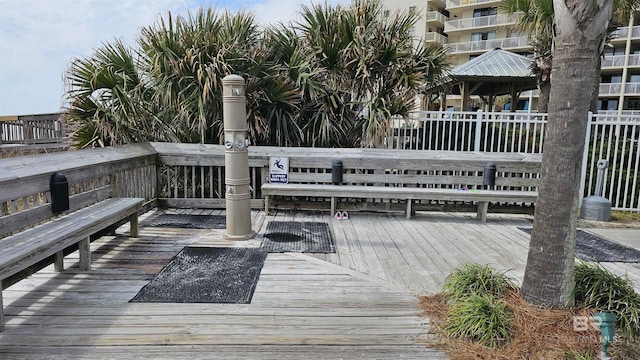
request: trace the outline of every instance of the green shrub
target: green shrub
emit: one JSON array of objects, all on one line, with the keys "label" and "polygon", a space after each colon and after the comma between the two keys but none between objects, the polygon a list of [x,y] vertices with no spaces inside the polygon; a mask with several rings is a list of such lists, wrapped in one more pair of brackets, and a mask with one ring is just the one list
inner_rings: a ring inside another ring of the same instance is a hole
[{"label": "green shrub", "polygon": [[493,348],[499,347],[508,341],[510,332],[510,325],[513,318],[513,314],[509,307],[501,300],[496,299],[489,294],[473,294],[469,296],[461,299],[454,304],[449,311],[443,327],[449,336],[473,341],[484,345]]},{"label": "green shrub", "polygon": [[626,277],[617,276],[602,267],[596,263],[579,263],[575,269],[575,276],[576,286],[574,290],[576,305],[581,305],[594,308],[598,311],[607,312],[611,312],[616,314],[616,331],[622,331],[624,334],[634,338],[640,333],[640,295],[636,293],[630,280]]},{"label": "green shrub", "polygon": [[449,302],[453,303],[461,299],[469,296],[475,294],[481,295],[488,294],[495,297],[502,297],[505,293],[507,289],[515,289],[514,285],[503,273],[499,273],[487,265],[471,264],[463,264],[452,271],[445,280],[443,287],[443,293]]}]

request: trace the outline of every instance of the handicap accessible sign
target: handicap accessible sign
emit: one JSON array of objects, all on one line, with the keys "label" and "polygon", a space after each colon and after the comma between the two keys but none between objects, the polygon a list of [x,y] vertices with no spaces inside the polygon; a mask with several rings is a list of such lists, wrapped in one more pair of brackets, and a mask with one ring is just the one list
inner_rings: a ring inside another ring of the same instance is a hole
[{"label": "handicap accessible sign", "polygon": [[270,157],[269,174],[269,183],[288,183],[289,161],[288,157]]}]

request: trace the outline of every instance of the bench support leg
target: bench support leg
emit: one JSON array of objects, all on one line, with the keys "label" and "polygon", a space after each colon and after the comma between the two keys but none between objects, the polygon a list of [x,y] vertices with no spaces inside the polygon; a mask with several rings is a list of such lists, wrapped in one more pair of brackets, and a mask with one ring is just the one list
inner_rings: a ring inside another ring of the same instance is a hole
[{"label": "bench support leg", "polygon": [[486,223],[488,210],[488,202],[478,202],[477,215],[477,219],[481,220],[482,223]]},{"label": "bench support leg", "polygon": [[129,219],[130,225],[130,237],[135,237],[136,239],[139,235],[138,215],[137,210],[135,213],[131,215]]},{"label": "bench support leg", "polygon": [[58,251],[54,256],[54,268],[56,272],[62,272],[64,269],[64,261],[63,263],[64,256],[64,252],[62,251]]},{"label": "bench support leg", "polygon": [[4,331],[4,317],[2,293],[2,280],[0,280],[0,332]]},{"label": "bench support leg", "polygon": [[88,237],[79,242],[80,267],[81,270],[86,271],[90,270],[91,266],[90,240],[90,238]]},{"label": "bench support leg", "polygon": [[407,200],[406,211],[406,219],[410,219],[411,218],[412,206],[412,200],[410,199]]},{"label": "bench support leg", "polygon": [[265,195],[264,197],[265,207],[265,215],[266,217],[269,213],[269,195]]},{"label": "bench support leg", "polygon": [[335,214],[336,210],[336,199],[335,197],[331,197],[331,208],[330,213],[332,218]]}]

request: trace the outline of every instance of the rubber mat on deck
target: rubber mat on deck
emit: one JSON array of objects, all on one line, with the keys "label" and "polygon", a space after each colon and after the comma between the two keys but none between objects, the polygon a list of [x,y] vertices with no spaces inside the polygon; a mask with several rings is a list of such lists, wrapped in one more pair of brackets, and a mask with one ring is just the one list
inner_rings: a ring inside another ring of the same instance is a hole
[{"label": "rubber mat on deck", "polygon": [[226,217],[222,215],[200,215],[178,214],[162,214],[157,217],[143,223],[141,226],[152,227],[182,228],[191,229],[226,229]]},{"label": "rubber mat on deck", "polygon": [[[606,262],[617,262],[636,263],[640,262],[640,251],[609,240],[601,236],[581,230],[576,230],[576,257],[585,261]],[[520,227],[519,229],[530,234],[531,234],[532,228],[524,228]]]},{"label": "rubber mat on deck", "polygon": [[335,253],[335,247],[328,223],[318,222],[301,222],[279,221],[271,221],[267,225],[261,248],[267,252],[276,253],[288,252],[311,253]]},{"label": "rubber mat on deck", "polygon": [[138,302],[211,303],[229,303],[246,304],[250,303],[267,255],[265,251],[253,248],[185,247],[146,285],[139,292],[130,302]]}]

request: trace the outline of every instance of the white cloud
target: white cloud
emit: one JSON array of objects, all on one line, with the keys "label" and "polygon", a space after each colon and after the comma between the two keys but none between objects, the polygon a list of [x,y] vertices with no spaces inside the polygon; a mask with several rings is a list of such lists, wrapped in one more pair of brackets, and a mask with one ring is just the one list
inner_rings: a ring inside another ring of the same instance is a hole
[{"label": "white cloud", "polygon": [[[60,111],[63,90],[62,75],[73,58],[88,56],[104,42],[110,42],[119,37],[127,43],[132,44],[140,28],[154,23],[160,15],[164,15],[169,11],[176,15],[197,9],[200,5],[216,7],[228,7],[233,10],[243,8],[253,11],[258,21],[263,24],[281,20],[286,22],[294,19],[301,3],[311,4],[311,1],[253,0],[123,0],[108,2],[101,0],[0,0],[0,115],[19,115]],[[331,4],[349,4],[351,0],[330,0]],[[325,3],[321,0],[313,3]]]}]

